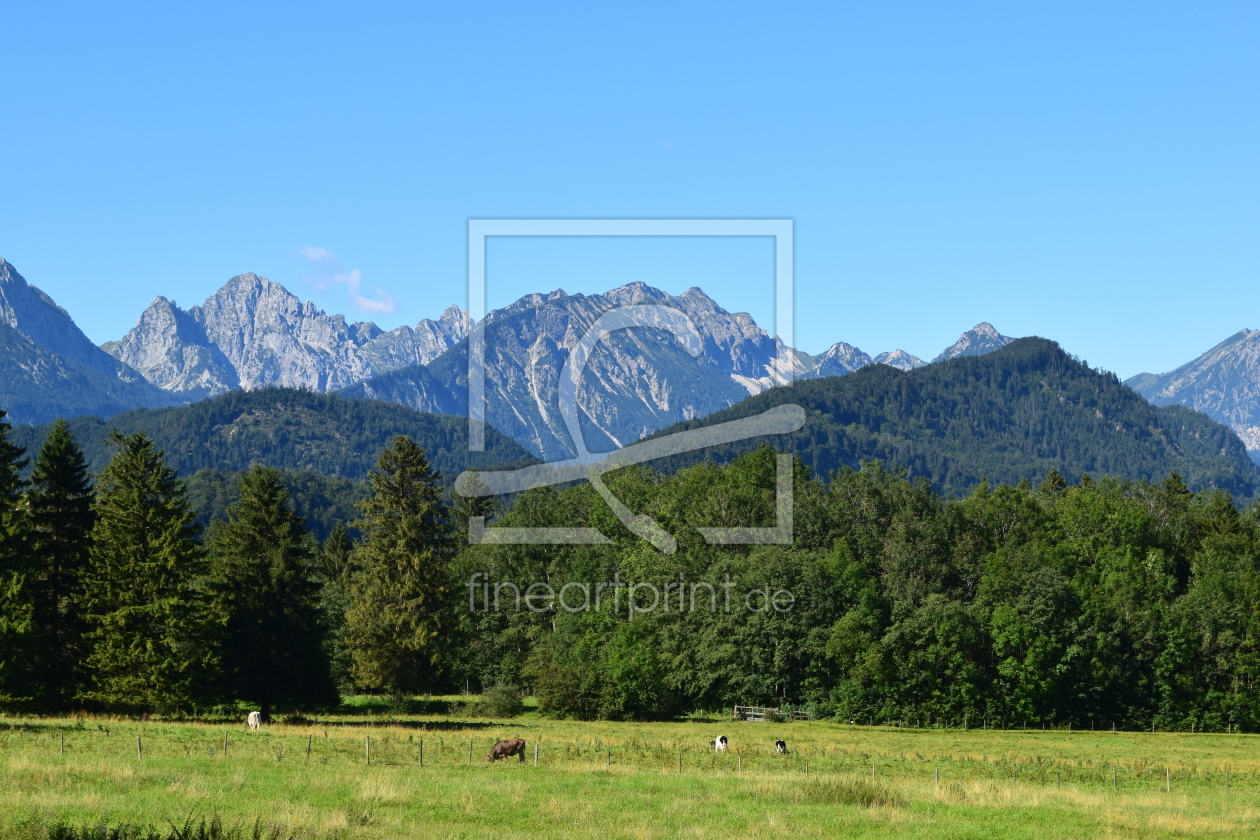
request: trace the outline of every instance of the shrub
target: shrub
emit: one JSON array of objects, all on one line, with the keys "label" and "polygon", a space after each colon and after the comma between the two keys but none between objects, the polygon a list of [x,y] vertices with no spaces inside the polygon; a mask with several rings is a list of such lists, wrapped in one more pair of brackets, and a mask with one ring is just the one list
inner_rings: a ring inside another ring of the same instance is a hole
[{"label": "shrub", "polygon": [[493,717],[513,717],[519,715],[523,709],[519,690],[514,686],[503,684],[497,684],[481,694],[479,708],[482,716]]}]

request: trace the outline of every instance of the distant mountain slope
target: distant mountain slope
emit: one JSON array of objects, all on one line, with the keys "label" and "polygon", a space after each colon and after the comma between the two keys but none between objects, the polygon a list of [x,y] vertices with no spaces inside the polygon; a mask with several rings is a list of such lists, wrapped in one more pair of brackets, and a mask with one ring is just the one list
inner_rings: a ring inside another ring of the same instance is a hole
[{"label": "distant mountain slope", "polygon": [[[529,454],[495,430],[488,429],[485,453],[467,452],[467,419],[417,412],[403,406],[376,401],[361,401],[291,389],[266,388],[248,392],[235,391],[185,407],[127,411],[107,421],[94,417],[79,417],[68,421],[94,472],[101,470],[113,453],[105,441],[111,427],[125,433],[144,431],[167,453],[168,463],[186,477],[200,469],[239,471],[256,462],[292,470],[304,470],[356,480],[364,478],[381,450],[395,434],[408,434],[425,448],[435,468],[450,480],[466,468],[522,464],[529,460]],[[10,440],[34,452],[46,434],[48,426],[15,428]]]},{"label": "distant mountain slope", "polygon": [[[985,476],[992,482],[1016,483],[1023,478],[1037,480],[1053,467],[1073,481],[1085,473],[1157,480],[1177,469],[1194,488],[1220,487],[1249,499],[1260,489],[1260,469],[1250,461],[1240,440],[1227,428],[1205,416],[1178,406],[1156,408],[1122,385],[1114,375],[1097,372],[1066,355],[1053,341],[1027,337],[982,357],[966,356],[905,372],[886,366],[869,366],[847,376],[803,381],[758,395],[708,417],[666,429],[661,434],[756,414],[779,404],[796,403],[807,409],[807,426],[793,435],[764,439],[777,448],[788,446],[820,475],[873,458],[929,479],[941,492],[966,493]],[[671,470],[709,455],[723,461],[757,444],[752,441],[657,464]]]},{"label": "distant mountain slope", "polygon": [[1124,382],[1156,405],[1183,405],[1201,412],[1231,427],[1245,443],[1253,459],[1260,460],[1260,330],[1243,329],[1197,358],[1171,372],[1160,375],[1143,373]]},{"label": "distant mountain slope", "polygon": [[103,345],[113,356],[138,370],[152,384],[181,396],[187,402],[238,388],[250,389],[270,385],[307,388],[321,392],[339,389],[373,375],[432,360],[469,332],[468,314],[452,305],[438,321],[422,320],[414,329],[406,326],[387,332],[369,322],[348,323],[342,315],[328,315],[310,302],[304,302],[277,283],[250,273],[235,276],[200,305],[185,311],[163,296],[155,299],[123,339]]},{"label": "distant mountain slope", "polygon": [[175,402],[165,393],[151,386],[134,370],[97,348],[75,325],[69,314],[38,288],[32,286],[8,263],[0,258],[0,408],[9,412],[9,421],[17,424],[45,422],[58,416],[88,413],[111,414],[141,405],[166,406]]}]

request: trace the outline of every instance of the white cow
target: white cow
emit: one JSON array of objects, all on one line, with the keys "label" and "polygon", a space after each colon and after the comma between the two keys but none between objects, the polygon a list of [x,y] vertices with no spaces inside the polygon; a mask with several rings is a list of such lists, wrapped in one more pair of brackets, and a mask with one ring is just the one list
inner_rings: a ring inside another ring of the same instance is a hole
[{"label": "white cow", "polygon": [[715,752],[723,752],[727,751],[728,741],[726,736],[720,735],[715,740],[709,743],[715,748]]},{"label": "white cow", "polygon": [[261,713],[258,711],[251,711],[247,717],[247,722],[251,730],[259,730],[261,723]]}]

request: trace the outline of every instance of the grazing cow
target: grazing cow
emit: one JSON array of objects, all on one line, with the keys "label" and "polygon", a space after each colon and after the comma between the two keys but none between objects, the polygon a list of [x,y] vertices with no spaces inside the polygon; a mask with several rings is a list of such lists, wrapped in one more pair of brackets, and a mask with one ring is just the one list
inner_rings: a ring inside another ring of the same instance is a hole
[{"label": "grazing cow", "polygon": [[787,747],[785,741],[781,740],[775,740],[775,747],[776,753],[782,755],[788,753]]},{"label": "grazing cow", "polygon": [[261,713],[258,711],[251,711],[247,717],[247,722],[250,729],[255,731],[259,729],[261,724]]},{"label": "grazing cow", "polygon": [[727,751],[728,741],[726,736],[722,735],[717,737],[714,741],[709,742],[712,747],[718,752],[723,752]]},{"label": "grazing cow", "polygon": [[526,743],[524,739],[499,740],[494,746],[491,753],[486,758],[487,762],[492,762],[502,758],[507,758],[515,755],[519,757],[520,762],[525,762],[525,749]]}]

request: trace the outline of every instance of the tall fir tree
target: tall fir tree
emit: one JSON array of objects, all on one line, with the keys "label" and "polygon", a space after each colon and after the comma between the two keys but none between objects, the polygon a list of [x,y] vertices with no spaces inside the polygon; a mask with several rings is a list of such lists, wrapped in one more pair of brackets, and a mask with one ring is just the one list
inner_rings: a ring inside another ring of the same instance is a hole
[{"label": "tall fir tree", "polygon": [[380,456],[369,478],[372,495],[358,505],[364,516],[354,524],[364,535],[353,554],[361,569],[355,579],[346,620],[345,639],[352,658],[352,674],[357,685],[370,690],[384,690],[396,695],[421,691],[431,685],[438,658],[437,636],[444,626],[441,612],[445,578],[452,542],[448,507],[443,503],[439,475],[431,467],[424,450],[407,436],[396,436]]},{"label": "tall fir tree", "polygon": [[201,699],[206,674],[213,668],[213,658],[204,633],[207,620],[204,602],[196,588],[205,567],[195,522],[181,481],[146,435],[139,433],[125,437],[115,432],[109,438],[117,451],[98,479],[89,567],[84,578],[84,603],[89,625],[87,665],[93,684],[81,696],[110,708],[133,711],[187,708]]},{"label": "tall fir tree", "polygon": [[255,466],[241,478],[238,502],[227,508],[227,520],[213,523],[209,533],[211,557],[211,583],[217,613],[222,624],[221,650],[228,696],[258,705],[265,718],[278,709],[304,710],[335,704],[338,700],[324,643],[327,631],[320,612],[316,545],[301,517],[293,511],[288,492],[275,468]]},{"label": "tall fir tree", "polygon": [[21,493],[24,486],[20,473],[26,464],[23,450],[8,441],[11,425],[4,419],[8,413],[0,409],[0,704],[7,706],[21,706],[31,702],[36,692],[31,682],[29,666],[33,659],[33,606],[30,593],[30,563],[28,522]]},{"label": "tall fir tree", "polygon": [[87,628],[83,607],[83,579],[88,567],[90,535],[95,518],[92,506],[94,493],[84,456],[64,420],[57,420],[46,437],[36,459],[27,496],[31,530],[33,617],[37,654],[34,664],[34,679],[40,691],[39,707],[50,710],[67,708],[85,684],[81,663],[85,655],[84,640]]}]

